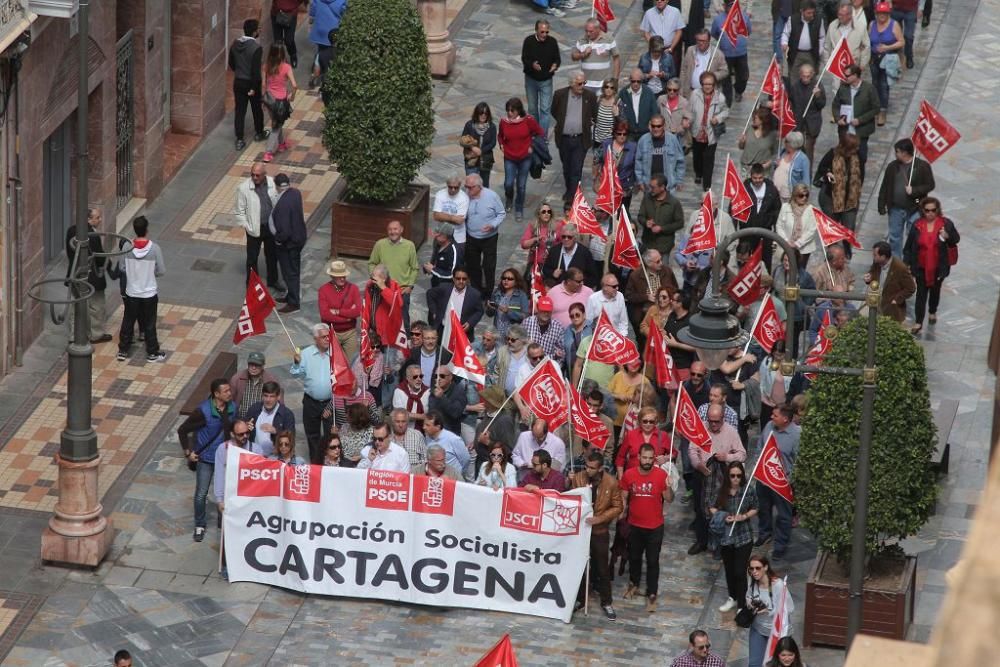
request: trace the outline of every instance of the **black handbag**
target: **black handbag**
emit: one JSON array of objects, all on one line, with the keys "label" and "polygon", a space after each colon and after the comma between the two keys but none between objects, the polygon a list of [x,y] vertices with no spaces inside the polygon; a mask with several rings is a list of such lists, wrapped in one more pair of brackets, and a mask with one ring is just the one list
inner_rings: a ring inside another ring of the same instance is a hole
[{"label": "black handbag", "polygon": [[279,10],[276,14],[274,20],[276,25],[283,28],[290,28],[294,25],[295,19],[295,15],[292,13]]},{"label": "black handbag", "polygon": [[737,612],[735,616],[735,621],[738,626],[744,628],[748,628],[752,625],[756,612],[752,609],[748,607],[741,607]]}]

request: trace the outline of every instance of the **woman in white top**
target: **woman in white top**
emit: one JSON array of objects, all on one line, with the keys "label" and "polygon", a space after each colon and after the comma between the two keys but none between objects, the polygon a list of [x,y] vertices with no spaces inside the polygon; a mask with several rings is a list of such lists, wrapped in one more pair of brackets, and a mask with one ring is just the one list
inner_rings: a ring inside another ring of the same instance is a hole
[{"label": "woman in white top", "polygon": [[818,248],[818,233],[816,219],[812,207],[809,202],[809,185],[799,184],[792,189],[792,197],[790,201],[783,204],[777,220],[775,231],[799,251],[799,268],[807,267],[809,255]]},{"label": "woman in white top", "polygon": [[[745,607],[755,612],[753,620],[748,632],[749,658],[748,667],[762,667],[771,631],[786,584],[771,568],[768,557],[761,555],[755,555],[750,558],[748,566],[748,587],[745,600]],[[786,598],[788,619],[791,619],[794,607],[790,595]],[[785,633],[791,635],[792,627],[784,628]]]},{"label": "woman in white top", "polygon": [[500,490],[506,487],[517,488],[516,469],[511,460],[511,453],[508,447],[502,443],[496,441],[490,448],[488,461],[483,463],[476,481],[478,485],[489,486],[495,490]]}]

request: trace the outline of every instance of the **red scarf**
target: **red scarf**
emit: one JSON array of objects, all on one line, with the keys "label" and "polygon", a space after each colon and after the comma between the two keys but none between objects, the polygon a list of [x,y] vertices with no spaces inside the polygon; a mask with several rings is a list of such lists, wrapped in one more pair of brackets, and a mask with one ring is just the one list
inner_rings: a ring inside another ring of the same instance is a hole
[{"label": "red scarf", "polygon": [[[405,381],[398,386],[403,391],[407,398],[406,410],[411,413],[420,414],[424,414],[425,410],[422,400],[429,390],[428,386],[422,384],[420,390],[416,392],[412,392],[408,383]],[[419,420],[415,420],[414,425],[419,432],[423,433],[423,422]]]},{"label": "red scarf", "polygon": [[702,128],[697,138],[699,142],[707,143],[708,139],[707,130],[709,126],[709,114],[714,92],[713,94],[704,96],[704,105],[702,121]]}]

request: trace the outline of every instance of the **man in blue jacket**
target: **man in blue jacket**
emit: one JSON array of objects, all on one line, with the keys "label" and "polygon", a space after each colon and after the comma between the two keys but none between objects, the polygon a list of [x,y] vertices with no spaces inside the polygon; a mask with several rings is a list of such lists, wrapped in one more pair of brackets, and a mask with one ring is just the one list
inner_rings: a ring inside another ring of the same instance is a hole
[{"label": "man in blue jacket", "polygon": [[214,474],[216,451],[221,443],[225,441],[235,420],[236,406],[232,399],[231,387],[227,378],[219,378],[212,381],[210,388],[210,397],[200,404],[178,429],[177,434],[189,466],[196,472],[196,486],[193,499],[195,528],[193,538],[195,542],[203,541],[206,529],[206,500]]},{"label": "man in blue jacket", "polygon": [[275,243],[276,252],[281,274],[285,280],[287,292],[284,298],[287,304],[278,311],[283,314],[295,312],[300,309],[300,287],[301,253],[307,239],[307,235],[301,191],[291,186],[289,177],[282,172],[275,176],[274,182],[278,192],[278,198],[274,204],[268,224]]}]

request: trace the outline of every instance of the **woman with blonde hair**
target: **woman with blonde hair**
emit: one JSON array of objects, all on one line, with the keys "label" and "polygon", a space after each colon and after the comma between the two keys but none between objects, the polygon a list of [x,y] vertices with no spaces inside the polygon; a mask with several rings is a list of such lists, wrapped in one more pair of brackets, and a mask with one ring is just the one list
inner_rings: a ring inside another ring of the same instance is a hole
[{"label": "woman with blonde hair", "polygon": [[799,267],[803,268],[807,266],[810,254],[818,248],[818,234],[816,220],[812,207],[809,202],[809,185],[799,184],[793,187],[790,201],[783,204],[777,220],[775,231],[799,252]]}]

